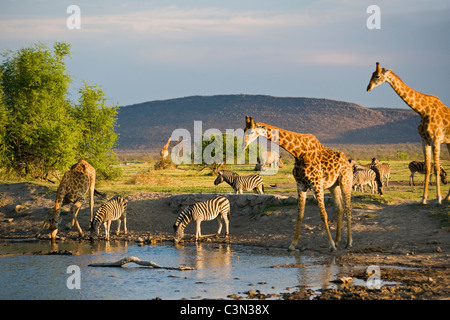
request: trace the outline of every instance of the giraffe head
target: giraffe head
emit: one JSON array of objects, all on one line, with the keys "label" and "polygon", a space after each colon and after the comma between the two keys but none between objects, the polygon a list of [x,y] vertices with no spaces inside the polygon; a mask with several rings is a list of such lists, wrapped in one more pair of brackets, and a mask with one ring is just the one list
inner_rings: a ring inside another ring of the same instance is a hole
[{"label": "giraffe head", "polygon": [[267,137],[267,130],[265,127],[256,125],[254,122],[252,117],[250,117],[246,116],[246,127],[244,131],[244,151],[249,145],[249,144],[258,138],[258,136],[262,136]]},{"label": "giraffe head", "polygon": [[57,210],[55,207],[49,209],[49,213],[51,218],[49,220],[49,229],[52,235],[52,240],[54,237],[56,234],[55,230],[56,231],[58,230],[58,226],[61,222],[62,221],[62,217],[60,215],[60,209]]},{"label": "giraffe head", "polygon": [[387,81],[387,77],[391,71],[391,69],[380,68],[379,63],[378,61],[376,64],[376,69],[373,73],[369,83],[367,87],[367,91],[370,91],[375,87],[381,84],[386,81]]}]

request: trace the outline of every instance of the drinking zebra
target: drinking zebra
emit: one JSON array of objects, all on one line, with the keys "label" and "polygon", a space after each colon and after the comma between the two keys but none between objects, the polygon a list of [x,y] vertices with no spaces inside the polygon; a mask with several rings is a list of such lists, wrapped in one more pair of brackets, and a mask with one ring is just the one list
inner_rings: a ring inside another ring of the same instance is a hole
[{"label": "drinking zebra", "polygon": [[264,194],[263,178],[259,175],[240,176],[236,173],[228,171],[219,171],[218,175],[215,181],[214,180],[214,185],[217,185],[225,181],[227,183],[233,188],[236,194],[241,194],[245,191],[253,190],[259,194]]},{"label": "drinking zebra", "polygon": [[217,232],[217,236],[220,235],[222,228],[222,219],[225,223],[227,237],[229,233],[230,207],[230,203],[228,199],[222,196],[218,196],[206,201],[200,202],[190,205],[179,214],[173,226],[174,230],[174,242],[177,243],[184,237],[184,230],[191,220],[196,222],[196,241],[201,237],[201,230],[200,225],[202,221],[210,221],[218,217],[219,228]]},{"label": "drinking zebra", "polygon": [[[411,186],[415,186],[414,179],[414,174],[417,172],[421,174],[426,174],[426,171],[425,162],[413,161],[409,163],[408,167],[409,169],[411,174],[409,180],[409,185]],[[447,184],[447,176],[446,172],[443,168],[441,164],[440,167],[440,175],[441,181],[443,184]],[[432,173],[436,174],[436,172],[434,164],[431,165],[432,171],[430,175],[430,180]]]},{"label": "drinking zebra", "polygon": [[93,221],[91,225],[91,236],[99,235],[100,226],[103,222],[105,230],[106,239],[109,239],[111,222],[117,220],[118,220],[118,226],[116,234],[118,235],[120,231],[121,222],[120,218],[122,218],[124,225],[124,233],[127,233],[126,221],[126,217],[127,201],[119,196],[115,196],[98,208],[94,216]]},{"label": "drinking zebra", "polygon": [[365,185],[369,185],[371,192],[371,193],[375,193],[376,181],[376,172],[371,169],[359,169],[354,171],[353,179],[353,183],[352,186],[356,192],[359,185],[361,193],[362,192],[366,191],[364,189]]}]

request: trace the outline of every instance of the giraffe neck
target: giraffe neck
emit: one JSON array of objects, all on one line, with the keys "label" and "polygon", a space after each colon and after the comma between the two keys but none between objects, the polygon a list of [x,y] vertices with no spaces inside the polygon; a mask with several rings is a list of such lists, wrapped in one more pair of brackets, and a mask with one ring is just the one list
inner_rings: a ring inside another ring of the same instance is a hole
[{"label": "giraffe neck", "polygon": [[[319,150],[322,150],[324,147],[317,139],[314,135],[308,134],[302,134],[289,131],[272,126],[261,123],[257,124],[266,127],[266,139],[279,144],[279,146],[283,148],[297,158],[302,158],[305,154]],[[271,130],[278,130],[278,138]]]},{"label": "giraffe neck", "polygon": [[427,98],[428,96],[416,91],[408,86],[395,74],[391,71],[388,77],[387,81],[404,102],[420,115],[422,116],[426,114],[425,105],[421,103],[422,98]]}]

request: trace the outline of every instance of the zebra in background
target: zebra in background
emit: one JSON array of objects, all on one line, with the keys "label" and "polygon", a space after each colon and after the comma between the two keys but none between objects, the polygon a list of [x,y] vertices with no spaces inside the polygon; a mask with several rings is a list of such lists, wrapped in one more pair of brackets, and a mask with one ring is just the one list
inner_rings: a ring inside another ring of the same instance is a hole
[{"label": "zebra in background", "polygon": [[174,230],[174,242],[177,243],[184,237],[184,230],[191,220],[196,222],[196,241],[202,236],[200,225],[202,221],[210,221],[218,217],[219,227],[216,235],[219,236],[222,229],[222,219],[225,223],[226,231],[226,238],[229,233],[230,207],[230,203],[228,199],[222,196],[218,196],[214,198],[206,201],[196,203],[187,207],[178,216],[173,226]]},{"label": "zebra in background", "polygon": [[[359,174],[355,177],[356,172],[360,171],[371,170],[375,175],[375,179],[373,186],[373,193],[375,193],[375,189],[377,189],[378,194],[383,195],[382,182],[382,177],[380,171],[378,167],[371,164],[363,165],[362,165],[358,163],[353,160],[350,160],[351,165],[352,164],[354,176],[354,181],[357,179],[361,181],[364,181],[360,179],[368,179],[372,176],[371,175],[370,173],[366,173],[364,177],[362,173]],[[357,183],[353,182],[353,186],[358,185],[361,183]]]},{"label": "zebra in background", "polygon": [[217,185],[225,181],[227,183],[233,188],[236,194],[241,194],[245,191],[253,190],[259,194],[264,194],[263,178],[259,175],[240,176],[236,173],[228,171],[219,171],[218,175],[215,181],[214,180],[214,185]]},{"label": "zebra in background", "polygon": [[98,236],[99,234],[100,226],[103,222],[107,241],[109,239],[111,222],[117,220],[118,220],[118,226],[116,234],[118,235],[120,231],[121,222],[120,218],[122,218],[124,225],[124,234],[127,234],[126,217],[127,201],[119,196],[115,196],[98,208],[94,216],[93,221],[91,224],[91,237],[95,235]]},{"label": "zebra in background", "polygon": [[[413,161],[409,163],[408,167],[410,171],[411,174],[409,180],[409,185],[411,186],[415,186],[414,179],[414,174],[417,172],[421,174],[426,174],[426,171],[425,162]],[[442,166],[441,164],[440,167],[440,175],[441,181],[443,184],[447,184],[447,176],[446,172]],[[431,176],[433,173],[436,174],[436,172],[434,164],[431,165],[432,171],[430,175],[430,179],[431,181]]]},{"label": "zebra in background", "polygon": [[375,193],[376,181],[376,172],[371,169],[360,169],[354,171],[353,179],[353,183],[352,186],[356,192],[359,185],[361,192],[362,192],[366,191],[364,189],[365,185],[369,185],[370,189],[371,189],[371,193]]},{"label": "zebra in background", "polygon": [[372,160],[371,166],[373,167],[376,166],[380,173],[380,178],[382,182],[384,177],[386,179],[385,186],[388,186],[391,170],[391,165],[388,163],[380,163],[378,159],[374,158],[370,159]]}]

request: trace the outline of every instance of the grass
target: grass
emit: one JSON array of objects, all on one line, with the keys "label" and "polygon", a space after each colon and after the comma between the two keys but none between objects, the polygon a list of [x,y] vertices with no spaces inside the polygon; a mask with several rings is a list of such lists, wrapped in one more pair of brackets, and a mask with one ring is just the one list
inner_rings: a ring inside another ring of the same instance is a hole
[{"label": "grass", "polygon": [[[212,175],[211,169],[192,165],[182,165],[174,169],[154,170],[155,161],[149,155],[134,162],[127,162],[126,156],[121,155],[122,166],[124,172],[119,178],[108,181],[97,181],[96,188],[100,191],[109,194],[115,194],[124,195],[136,192],[190,193],[225,193],[232,192],[232,188],[225,183],[215,186],[213,182],[217,176]],[[352,192],[353,207],[362,209],[374,206],[394,205],[406,202],[419,203],[422,197],[424,175],[416,174],[415,178],[416,186],[409,186],[408,182],[410,173],[408,167],[410,160],[404,161],[381,161],[391,163],[390,186],[384,188],[384,196],[358,192]],[[265,193],[272,194],[292,195],[296,196],[297,192],[295,181],[292,174],[293,162],[289,161],[274,175],[264,175]],[[54,184],[31,179],[17,178],[0,174],[0,183],[28,182],[48,186],[52,192],[57,190],[58,182]],[[450,212],[448,203],[443,206],[431,209],[432,213],[441,217],[445,226],[450,226]],[[228,165],[223,169],[236,172],[241,175],[248,175],[258,173],[253,171],[254,165]],[[436,194],[435,177],[432,177],[432,184],[429,189],[429,201],[430,205],[434,203]],[[450,174],[450,160],[443,160],[442,164],[445,170]],[[449,185],[441,185],[441,193],[444,198],[447,193]],[[359,161],[364,164],[370,162],[370,159]],[[270,208],[270,210],[277,210],[277,208]]]}]

